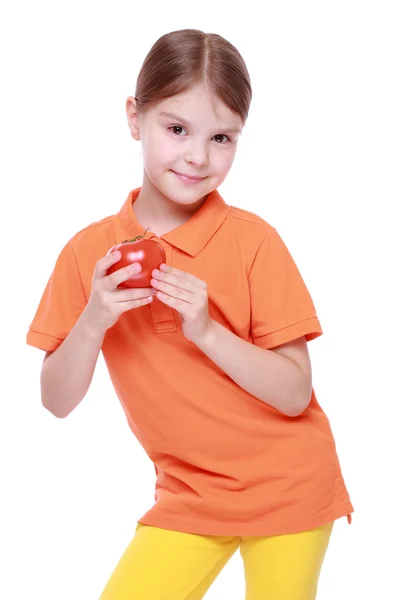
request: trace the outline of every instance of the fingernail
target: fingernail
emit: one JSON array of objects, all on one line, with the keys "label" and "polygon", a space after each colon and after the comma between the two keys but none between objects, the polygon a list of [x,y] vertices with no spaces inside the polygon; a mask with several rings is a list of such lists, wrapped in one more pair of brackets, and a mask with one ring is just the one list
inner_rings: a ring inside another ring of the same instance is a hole
[{"label": "fingernail", "polygon": [[135,272],[139,272],[141,269],[141,265],[137,263],[136,263],[132,266],[132,270]]}]

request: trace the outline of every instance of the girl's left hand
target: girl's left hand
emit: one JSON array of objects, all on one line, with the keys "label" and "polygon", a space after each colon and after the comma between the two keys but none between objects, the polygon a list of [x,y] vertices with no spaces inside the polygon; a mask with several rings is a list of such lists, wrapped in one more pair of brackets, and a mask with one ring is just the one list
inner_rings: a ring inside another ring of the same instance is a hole
[{"label": "girl's left hand", "polygon": [[151,286],[157,290],[156,297],[161,301],[178,312],[182,321],[182,328],[184,336],[195,343],[203,338],[206,334],[211,323],[208,306],[208,293],[207,284],[198,278],[190,274],[167,265],[161,263],[160,270],[156,269],[152,271],[152,275]]}]

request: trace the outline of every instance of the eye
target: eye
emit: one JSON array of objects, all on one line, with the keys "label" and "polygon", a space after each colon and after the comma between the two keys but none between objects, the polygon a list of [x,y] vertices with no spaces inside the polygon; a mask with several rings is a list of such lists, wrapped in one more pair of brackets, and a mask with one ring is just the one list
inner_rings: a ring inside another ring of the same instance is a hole
[{"label": "eye", "polygon": [[215,136],[214,137],[218,143],[224,143],[224,142],[216,138],[226,138],[227,142],[231,141],[229,137],[224,134],[218,134]]},{"label": "eye", "polygon": [[169,127],[168,129],[173,131],[177,136],[181,136],[181,132],[184,131],[186,131],[184,127],[180,126],[171,126],[173,127]]}]

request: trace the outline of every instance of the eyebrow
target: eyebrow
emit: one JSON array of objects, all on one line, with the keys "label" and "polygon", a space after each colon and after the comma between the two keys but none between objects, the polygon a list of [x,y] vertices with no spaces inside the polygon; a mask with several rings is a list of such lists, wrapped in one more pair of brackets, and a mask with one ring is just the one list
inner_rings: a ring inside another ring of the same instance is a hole
[{"label": "eyebrow", "polygon": [[[185,119],[174,113],[168,112],[162,112],[158,114],[160,115],[160,116],[169,118],[174,120],[180,122],[189,127],[189,124]],[[220,130],[221,133],[231,133],[235,132],[240,134],[241,130],[240,129],[236,127],[231,127],[233,128],[227,128],[223,130]]]}]

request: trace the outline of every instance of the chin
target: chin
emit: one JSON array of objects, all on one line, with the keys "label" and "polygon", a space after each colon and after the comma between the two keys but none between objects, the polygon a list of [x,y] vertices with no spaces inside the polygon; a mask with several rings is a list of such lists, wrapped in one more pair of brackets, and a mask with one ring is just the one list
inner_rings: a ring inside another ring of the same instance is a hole
[{"label": "chin", "polygon": [[183,206],[190,206],[195,204],[205,197],[209,192],[207,191],[200,194],[192,195],[190,198],[187,194],[181,196],[175,193],[168,194],[167,196],[170,201]]},{"label": "chin", "polygon": [[161,193],[172,202],[182,205],[189,206],[198,202],[216,188],[212,186],[207,181],[207,185],[201,184],[192,187],[188,186],[187,188],[178,182],[177,184],[170,184],[157,186]]}]

